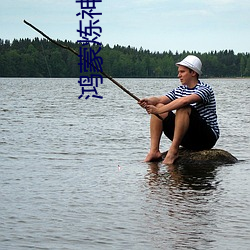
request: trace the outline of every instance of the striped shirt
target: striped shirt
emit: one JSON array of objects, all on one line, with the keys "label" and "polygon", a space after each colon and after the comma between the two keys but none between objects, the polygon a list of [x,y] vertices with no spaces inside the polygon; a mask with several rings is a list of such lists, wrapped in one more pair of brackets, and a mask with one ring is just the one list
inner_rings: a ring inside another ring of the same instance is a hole
[{"label": "striped shirt", "polygon": [[195,87],[191,89],[186,86],[188,85],[182,85],[178,87],[166,94],[167,97],[172,101],[181,97],[187,96],[192,94],[196,94],[200,97],[202,101],[198,103],[194,103],[190,104],[192,106],[197,110],[203,120],[205,120],[208,125],[209,126],[210,126],[218,140],[220,132],[219,129],[217,120],[216,107],[216,103],[214,94],[212,88],[208,85],[200,81],[198,81],[198,83]]}]

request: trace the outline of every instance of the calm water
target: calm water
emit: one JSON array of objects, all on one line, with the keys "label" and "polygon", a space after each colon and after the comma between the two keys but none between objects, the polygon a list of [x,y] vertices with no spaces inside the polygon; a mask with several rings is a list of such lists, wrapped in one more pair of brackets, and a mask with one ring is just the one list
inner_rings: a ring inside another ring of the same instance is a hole
[{"label": "calm water", "polygon": [[[78,100],[80,89],[76,79],[0,79],[0,129],[1,133],[0,148],[0,197],[0,249],[148,249],[249,249],[250,243],[250,151],[250,79],[210,79],[206,81],[214,88],[217,100],[221,137],[215,146],[230,152],[240,160],[238,164],[232,165],[202,167],[170,168],[160,164],[147,164],[142,162],[148,150],[149,144],[148,116],[136,103],[133,99],[107,80],[98,89],[100,94],[104,96],[103,100],[98,99]],[[162,94],[180,84],[177,79],[120,79],[119,81],[139,97]],[[166,139],[161,146],[162,150],[167,150],[170,144]]]}]

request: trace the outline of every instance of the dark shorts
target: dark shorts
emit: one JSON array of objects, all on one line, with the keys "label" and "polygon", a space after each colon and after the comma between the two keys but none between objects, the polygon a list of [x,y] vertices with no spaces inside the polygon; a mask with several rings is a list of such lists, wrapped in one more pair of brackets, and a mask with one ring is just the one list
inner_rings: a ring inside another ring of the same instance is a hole
[{"label": "dark shorts", "polygon": [[[214,146],[217,140],[215,135],[213,131],[200,116],[198,112],[195,108],[191,107],[190,121],[188,130],[183,139],[182,138],[181,146],[182,146],[187,149],[197,150],[201,150],[210,149]],[[164,119],[163,124],[163,131],[166,136],[172,141],[173,139],[175,124],[175,115],[173,112],[169,112],[169,113],[166,119]]]}]

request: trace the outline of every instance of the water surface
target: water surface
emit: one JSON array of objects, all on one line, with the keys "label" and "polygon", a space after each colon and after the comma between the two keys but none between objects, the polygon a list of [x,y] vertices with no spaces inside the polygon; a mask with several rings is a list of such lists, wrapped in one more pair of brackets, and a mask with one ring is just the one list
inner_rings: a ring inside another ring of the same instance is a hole
[{"label": "water surface", "polygon": [[[250,156],[249,152],[250,132],[250,103],[249,99],[250,79],[209,79],[205,81],[213,87],[216,95],[221,136],[215,147],[229,151],[240,160],[237,164],[231,165],[199,167],[194,166],[182,167],[167,167],[161,164],[147,164],[142,162],[148,150],[149,144],[149,116],[135,103],[137,102],[106,79],[98,92],[104,99],[77,100],[81,92],[76,79],[23,79],[0,79],[0,129],[1,133],[0,148],[0,182],[1,186],[0,221],[0,249],[249,249],[250,239],[250,215],[249,210]],[[118,79],[121,83],[139,97],[163,94],[180,84],[177,79]],[[161,145],[161,150],[167,150],[170,144],[166,138]]]}]

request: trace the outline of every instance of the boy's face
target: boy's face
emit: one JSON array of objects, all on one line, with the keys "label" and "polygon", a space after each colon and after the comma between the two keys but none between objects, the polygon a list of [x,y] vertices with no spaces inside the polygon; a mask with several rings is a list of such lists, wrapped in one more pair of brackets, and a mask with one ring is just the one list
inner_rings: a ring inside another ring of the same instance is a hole
[{"label": "boy's face", "polygon": [[180,80],[180,81],[183,85],[187,85],[193,81],[194,77],[196,77],[196,73],[188,68],[184,66],[180,66],[182,65],[178,66],[178,77]]}]

